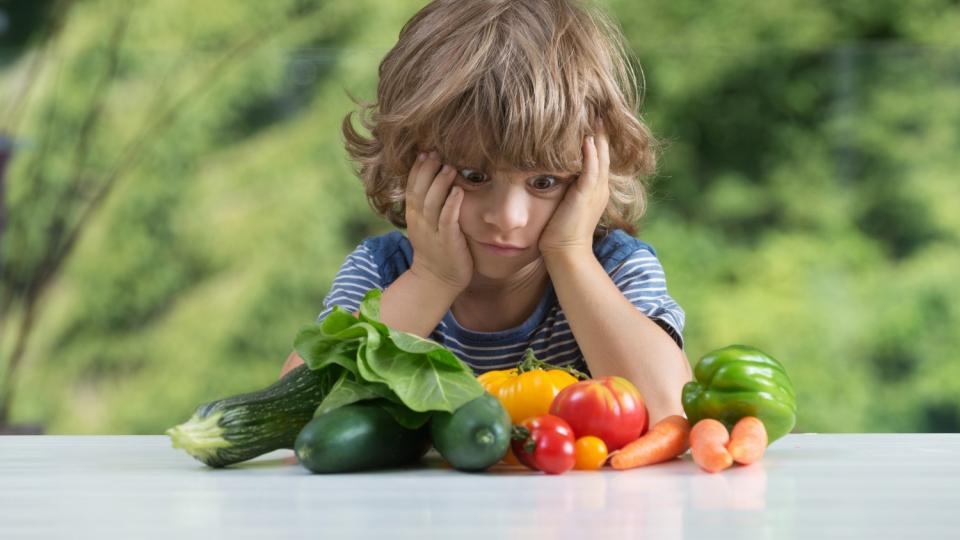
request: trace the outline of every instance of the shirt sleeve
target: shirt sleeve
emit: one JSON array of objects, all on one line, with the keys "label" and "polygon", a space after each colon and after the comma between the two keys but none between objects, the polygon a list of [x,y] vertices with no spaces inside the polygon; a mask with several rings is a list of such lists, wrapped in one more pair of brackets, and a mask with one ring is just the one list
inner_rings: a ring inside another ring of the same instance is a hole
[{"label": "shirt sleeve", "polygon": [[358,310],[363,298],[368,291],[374,288],[382,290],[379,273],[372,254],[366,246],[361,244],[352,253],[348,255],[338,271],[334,279],[330,289],[323,302],[324,307],[316,320],[320,322],[327,317],[335,305],[339,305],[351,313]]},{"label": "shirt sleeve", "polygon": [[644,247],[634,252],[612,272],[611,277],[619,289],[634,306],[656,323],[673,338],[680,348],[683,349],[683,338],[682,333],[685,320],[684,310],[668,294],[665,274],[660,262],[653,252]]}]

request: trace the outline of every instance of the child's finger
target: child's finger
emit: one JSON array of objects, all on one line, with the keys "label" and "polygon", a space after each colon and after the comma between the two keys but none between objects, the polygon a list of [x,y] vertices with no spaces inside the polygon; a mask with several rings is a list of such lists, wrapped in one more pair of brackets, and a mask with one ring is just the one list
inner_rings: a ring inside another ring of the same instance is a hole
[{"label": "child's finger", "polygon": [[446,199],[440,214],[438,223],[440,231],[449,230],[454,230],[454,226],[458,225],[460,212],[460,206],[462,201],[463,193],[462,188],[455,186],[450,192]]},{"label": "child's finger", "polygon": [[405,188],[405,198],[408,200],[412,199],[414,195],[416,183],[416,179],[420,169],[421,169],[427,153],[421,152],[417,156],[412,166],[408,172]]},{"label": "child's finger", "polygon": [[419,213],[423,213],[425,196],[438,170],[440,165],[438,157],[435,151],[427,154],[426,158],[421,162],[415,173],[412,173],[408,179],[408,184],[406,192],[406,205]]},{"label": "child's finger", "polygon": [[598,122],[597,136],[595,137],[598,162],[598,173],[601,174],[609,170],[609,141],[605,126],[601,118]]},{"label": "child's finger", "polygon": [[423,214],[428,223],[437,228],[440,213],[450,191],[450,187],[456,175],[452,166],[448,165],[444,165],[432,181],[425,196],[423,206]]},{"label": "child's finger", "polygon": [[583,148],[583,169],[582,173],[578,179],[577,186],[581,191],[585,193],[591,190],[596,182],[598,171],[598,165],[597,150],[595,144],[595,138],[592,136],[587,136]]}]

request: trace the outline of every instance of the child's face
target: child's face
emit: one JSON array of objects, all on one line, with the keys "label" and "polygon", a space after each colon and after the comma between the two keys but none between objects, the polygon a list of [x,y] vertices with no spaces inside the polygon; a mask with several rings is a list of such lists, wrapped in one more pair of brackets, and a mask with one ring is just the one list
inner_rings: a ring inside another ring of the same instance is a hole
[{"label": "child's face", "polygon": [[[459,174],[453,182],[463,188],[464,196],[460,211],[459,222],[473,256],[477,273],[494,279],[507,278],[540,257],[538,243],[539,237],[577,175],[563,172],[501,170],[490,172],[455,165]],[[507,251],[494,249],[486,245],[491,243],[519,246],[520,250]]]}]

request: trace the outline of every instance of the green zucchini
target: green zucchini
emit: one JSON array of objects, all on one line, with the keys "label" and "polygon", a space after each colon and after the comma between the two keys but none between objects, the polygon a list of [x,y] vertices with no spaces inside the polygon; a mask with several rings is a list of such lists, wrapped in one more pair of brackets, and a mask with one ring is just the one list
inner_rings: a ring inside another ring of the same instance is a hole
[{"label": "green zucchini", "polygon": [[302,364],[265,389],[222,399],[200,405],[189,420],[166,431],[172,440],[174,448],[182,448],[192,456],[210,467],[223,467],[244,461],[281,448],[292,448],[299,432],[312,418],[316,409],[335,381],[334,369],[312,370]]},{"label": "green zucchini", "polygon": [[441,411],[434,414],[431,421],[431,431],[433,444],[444,459],[456,469],[464,471],[482,471],[500,461],[507,452],[511,438],[511,417],[496,397],[485,391],[484,394],[460,407],[453,414]]},{"label": "green zucchini", "polygon": [[407,465],[420,459],[430,449],[429,423],[417,429],[406,429],[388,412],[374,401],[362,401],[346,405],[319,415],[304,426],[295,442],[295,452],[300,463],[309,470],[316,473],[339,473]]}]

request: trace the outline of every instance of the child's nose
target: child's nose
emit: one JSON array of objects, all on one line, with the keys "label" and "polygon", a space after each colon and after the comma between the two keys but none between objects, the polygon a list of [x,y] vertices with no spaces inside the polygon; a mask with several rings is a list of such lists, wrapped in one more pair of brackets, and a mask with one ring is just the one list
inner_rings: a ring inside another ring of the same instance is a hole
[{"label": "child's nose", "polygon": [[485,221],[505,231],[524,227],[527,223],[529,217],[528,198],[522,188],[518,189],[512,187],[501,191],[493,196],[485,213]]}]

